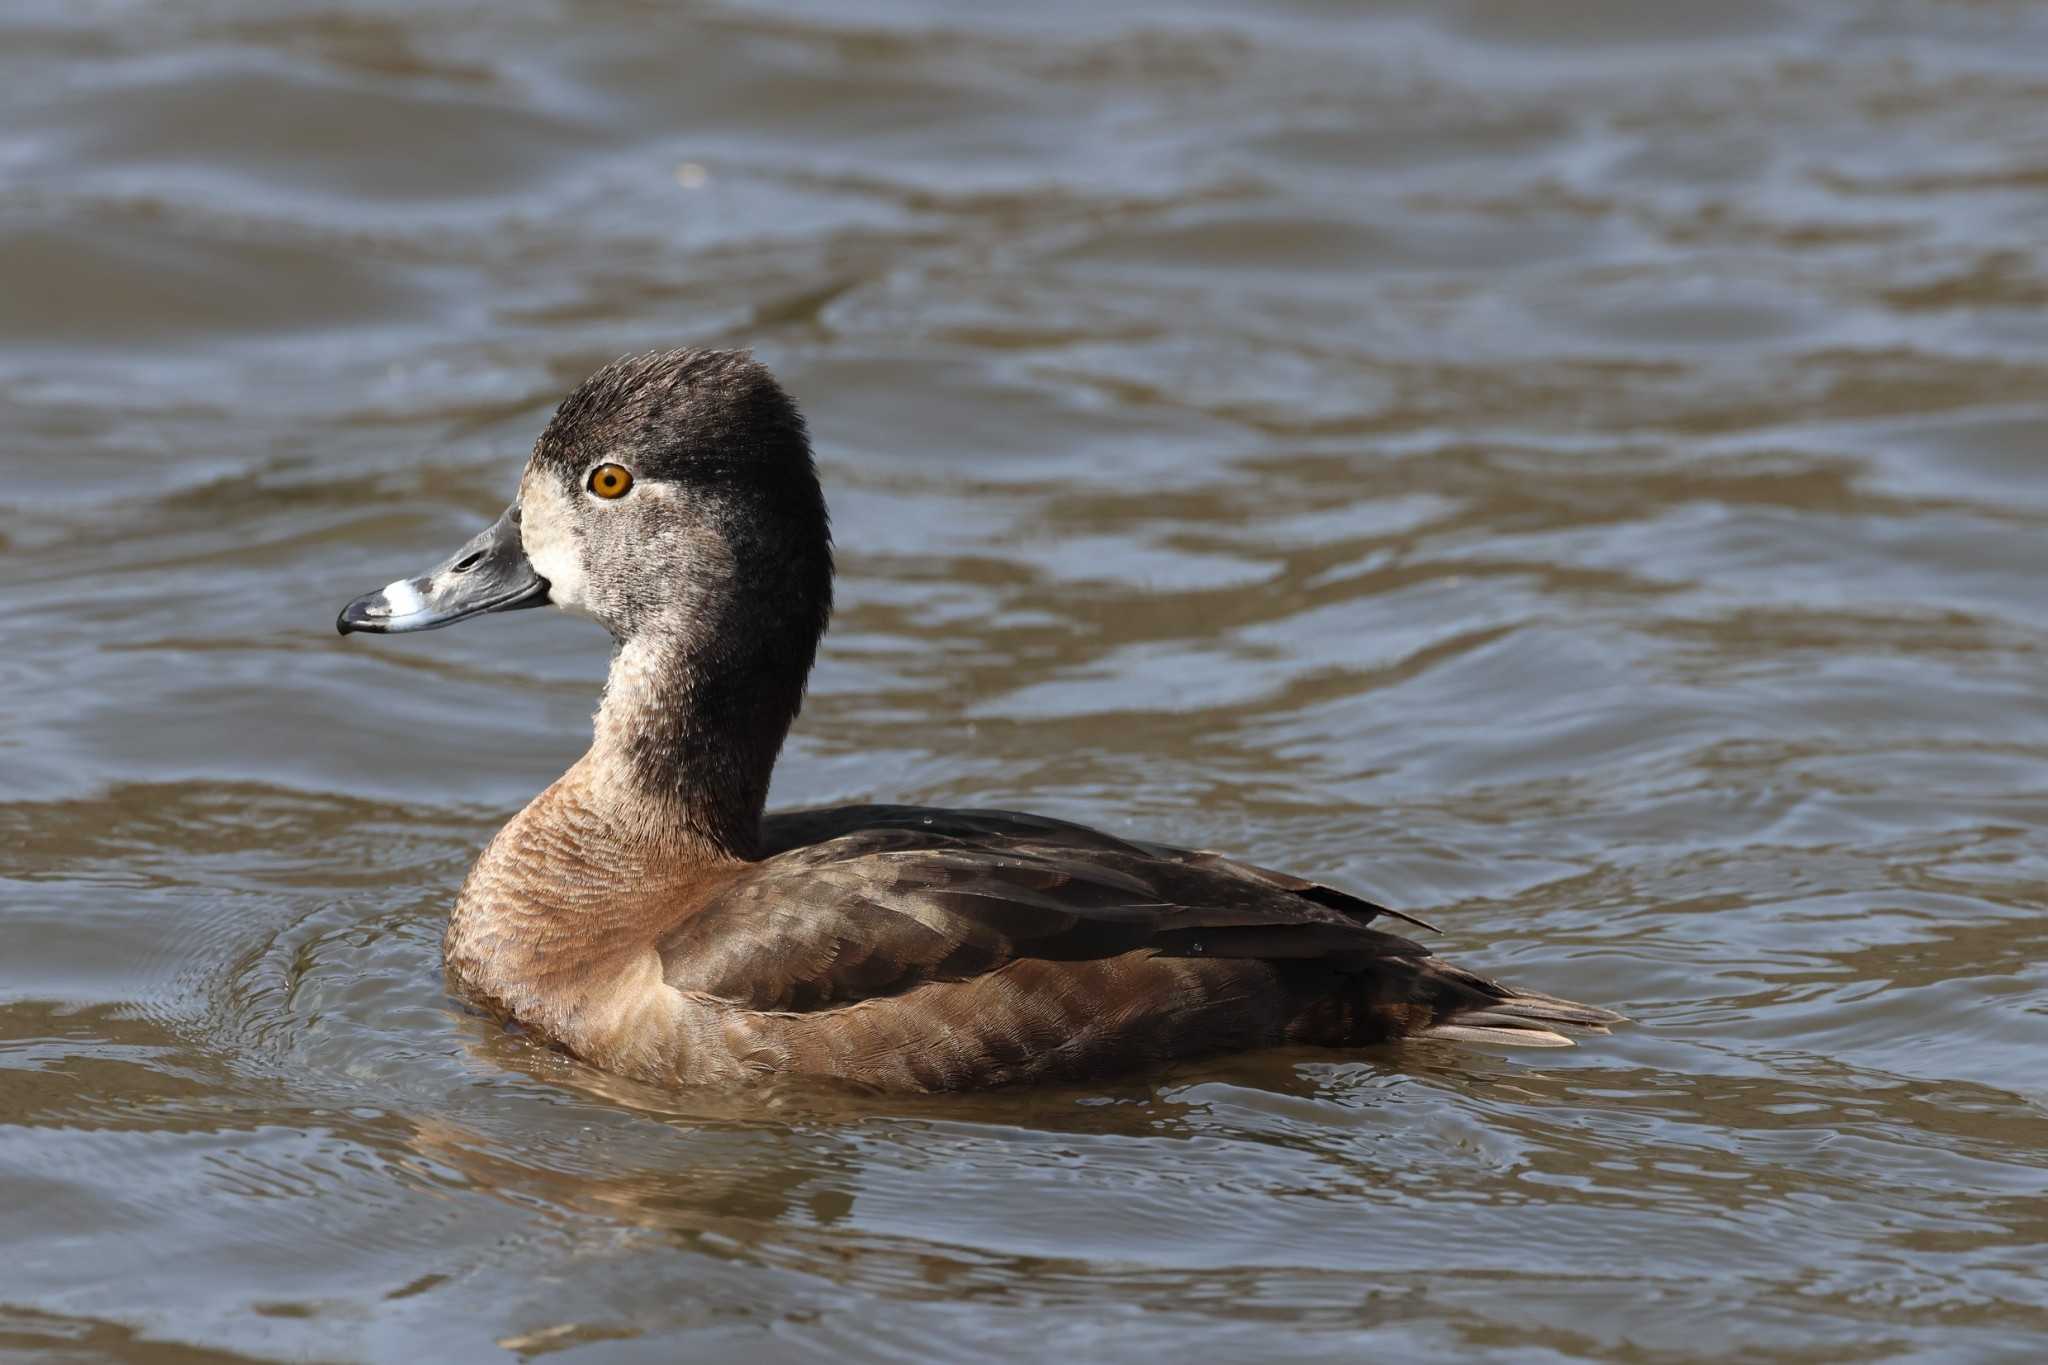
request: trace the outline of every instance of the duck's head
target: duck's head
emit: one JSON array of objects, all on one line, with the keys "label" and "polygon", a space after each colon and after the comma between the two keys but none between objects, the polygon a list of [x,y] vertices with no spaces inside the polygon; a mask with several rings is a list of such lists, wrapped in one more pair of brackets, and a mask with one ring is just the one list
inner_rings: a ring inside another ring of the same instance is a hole
[{"label": "duck's head", "polygon": [[434,569],[359,597],[339,613],[339,632],[400,633],[437,629],[482,614],[551,604],[594,617],[623,645],[645,640],[672,642],[687,662],[738,685],[782,693],[793,680],[792,713],[830,610],[831,560],[827,517],[801,415],[767,369],[743,353],[687,350],[629,357],[606,366],[565,398],[535,445],[511,508]]}]

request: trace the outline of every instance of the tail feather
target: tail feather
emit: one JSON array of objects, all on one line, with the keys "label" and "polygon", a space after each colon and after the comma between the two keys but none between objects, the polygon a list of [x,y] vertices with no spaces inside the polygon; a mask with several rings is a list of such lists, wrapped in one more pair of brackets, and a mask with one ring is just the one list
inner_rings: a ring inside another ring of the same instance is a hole
[{"label": "tail feather", "polygon": [[1415,1038],[1467,1043],[1543,1048],[1571,1047],[1575,1045],[1572,1039],[1556,1032],[1534,1027],[1508,1027],[1478,1026],[1452,1023],[1435,1025],[1408,1036]]},{"label": "tail feather", "polygon": [[1616,1012],[1544,994],[1515,990],[1433,959],[1427,966],[1446,988],[1435,1021],[1408,1036],[1456,1042],[1528,1047],[1573,1047],[1573,1035],[1607,1035],[1610,1025],[1627,1021]]}]

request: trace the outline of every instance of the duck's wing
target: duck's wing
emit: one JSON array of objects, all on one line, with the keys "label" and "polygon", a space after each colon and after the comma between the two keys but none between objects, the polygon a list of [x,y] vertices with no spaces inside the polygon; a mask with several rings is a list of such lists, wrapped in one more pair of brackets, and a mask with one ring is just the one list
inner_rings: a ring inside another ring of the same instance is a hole
[{"label": "duck's wing", "polygon": [[1138,857],[1202,868],[1227,876],[1253,881],[1345,912],[1361,924],[1383,915],[1435,933],[1438,927],[1411,914],[1385,907],[1326,884],[1255,865],[1211,850],[1187,849],[1147,841],[1127,840],[1087,826],[1040,815],[1000,809],[954,809],[888,804],[872,804],[783,812],[768,816],[763,825],[769,852],[782,852],[860,831],[890,829],[969,842],[1015,840],[1052,844],[1071,852],[1096,850],[1115,856]]},{"label": "duck's wing", "polygon": [[868,807],[776,818],[768,830],[774,852],[724,885],[659,943],[668,984],[755,1010],[809,1011],[902,994],[926,983],[977,978],[1021,960],[1082,961],[1147,950],[1158,956],[1328,961],[1333,965],[1428,957],[1426,948],[1369,926],[1385,909],[1328,887],[1208,853],[1129,842],[1080,826],[1015,813]]}]

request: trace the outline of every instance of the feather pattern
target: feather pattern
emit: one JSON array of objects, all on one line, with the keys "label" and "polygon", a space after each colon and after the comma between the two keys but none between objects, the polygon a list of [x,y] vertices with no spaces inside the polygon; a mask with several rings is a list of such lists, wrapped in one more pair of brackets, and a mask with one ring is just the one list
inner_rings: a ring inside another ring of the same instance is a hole
[{"label": "feather pattern", "polygon": [[1076,825],[1013,812],[865,806],[769,818],[769,855],[733,876],[657,941],[665,982],[687,998],[726,1012],[729,1026],[764,1069],[824,1071],[893,1087],[931,1089],[1103,1074],[1170,1058],[1265,1044],[1356,1046],[1407,1036],[1526,1046],[1569,1046],[1563,1031],[1606,1032],[1612,1012],[1512,991],[1437,960],[1422,945],[1374,926],[1387,910],[1334,889],[1206,852],[1130,842]]},{"label": "feather pattern", "polygon": [[[1276,1044],[1351,1047],[1405,1037],[1554,1048],[1620,1018],[1604,1010],[1508,988],[1443,962],[1391,926],[1428,924],[1328,885],[1209,852],[1133,840],[1026,813],[873,805],[763,816],[763,800],[832,607],[830,526],[802,415],[765,368],[740,352],[677,351],[620,359],[568,396],[538,441],[505,524],[517,528],[527,573],[558,602],[599,620],[618,642],[588,752],[493,838],[466,880],[443,942],[448,982],[465,999],[600,1067],[655,1083],[725,1082],[774,1072],[826,1076],[889,1089],[930,1090],[1101,1076],[1174,1059]],[[585,478],[603,460],[634,474],[630,496],[592,497]],[[342,613],[342,629],[389,629],[361,600]],[[471,603],[462,615],[533,604],[524,596]]]}]

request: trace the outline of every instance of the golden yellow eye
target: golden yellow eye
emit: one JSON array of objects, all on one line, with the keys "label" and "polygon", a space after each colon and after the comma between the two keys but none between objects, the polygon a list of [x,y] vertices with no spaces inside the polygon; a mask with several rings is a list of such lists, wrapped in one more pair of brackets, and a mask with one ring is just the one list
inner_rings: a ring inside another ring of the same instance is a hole
[{"label": "golden yellow eye", "polygon": [[588,476],[586,487],[594,494],[605,499],[617,499],[629,491],[633,484],[633,475],[619,464],[607,463],[595,467]]}]

